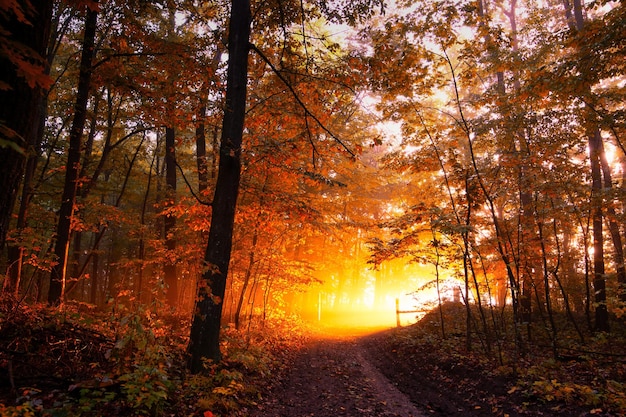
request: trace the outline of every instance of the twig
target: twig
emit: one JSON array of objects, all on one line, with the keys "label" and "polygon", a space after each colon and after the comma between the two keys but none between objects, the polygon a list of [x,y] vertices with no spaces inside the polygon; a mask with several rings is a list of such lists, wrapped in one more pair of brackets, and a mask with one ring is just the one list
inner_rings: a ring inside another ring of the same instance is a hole
[{"label": "twig", "polygon": [[204,201],[197,195],[193,189],[192,185],[191,185],[183,171],[183,170],[178,161],[174,161],[179,170],[183,178],[183,179],[192,195],[197,201],[199,203],[206,206],[212,206],[212,202],[208,202]]}]

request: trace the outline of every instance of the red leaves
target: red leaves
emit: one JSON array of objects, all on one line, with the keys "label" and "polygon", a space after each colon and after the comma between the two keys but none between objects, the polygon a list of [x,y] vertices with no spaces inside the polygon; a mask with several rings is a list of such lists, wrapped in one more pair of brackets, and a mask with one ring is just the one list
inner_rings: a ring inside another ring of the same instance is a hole
[{"label": "red leaves", "polygon": [[27,10],[24,10],[16,0],[0,0],[0,15],[10,15],[11,13],[16,17],[19,22],[30,25],[30,23],[26,16],[28,14],[32,11],[32,6],[29,4],[27,4]]},{"label": "red leaves", "polygon": [[[52,84],[52,79],[46,74],[43,59],[32,49],[20,43],[8,39],[8,34],[3,30],[0,34],[0,56],[5,56],[15,67],[16,72],[19,77],[24,78],[30,88],[40,87],[47,90]],[[0,90],[10,90],[12,87],[4,83],[0,82]]]}]

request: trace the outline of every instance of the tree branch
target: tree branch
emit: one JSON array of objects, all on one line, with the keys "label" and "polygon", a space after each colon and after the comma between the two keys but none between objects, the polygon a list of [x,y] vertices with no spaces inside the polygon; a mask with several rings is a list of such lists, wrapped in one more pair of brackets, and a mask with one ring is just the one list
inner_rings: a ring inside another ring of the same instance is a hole
[{"label": "tree branch", "polygon": [[286,86],[289,89],[293,96],[304,111],[306,115],[310,117],[330,136],[338,143],[354,158],[356,158],[356,154],[339,138],[326,127],[308,108],[298,95],[294,88],[271,62],[254,44],[250,43],[249,45],[250,49],[257,53],[259,56],[270,68]]},{"label": "tree branch", "polygon": [[196,200],[199,203],[206,206],[212,206],[212,202],[208,202],[203,200],[197,195],[192,186],[186,177],[184,172],[178,161],[174,161],[179,170],[189,190],[192,195]]}]

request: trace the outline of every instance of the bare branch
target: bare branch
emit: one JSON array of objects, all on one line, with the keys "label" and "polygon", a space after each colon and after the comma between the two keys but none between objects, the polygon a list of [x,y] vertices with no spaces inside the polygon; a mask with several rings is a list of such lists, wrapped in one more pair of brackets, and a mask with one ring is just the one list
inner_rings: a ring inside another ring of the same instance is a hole
[{"label": "bare branch", "polygon": [[185,175],[182,168],[179,164],[178,161],[174,161],[179,170],[189,190],[192,195],[196,200],[198,203],[207,206],[212,206],[212,202],[208,202],[203,200],[197,195],[192,186]]}]

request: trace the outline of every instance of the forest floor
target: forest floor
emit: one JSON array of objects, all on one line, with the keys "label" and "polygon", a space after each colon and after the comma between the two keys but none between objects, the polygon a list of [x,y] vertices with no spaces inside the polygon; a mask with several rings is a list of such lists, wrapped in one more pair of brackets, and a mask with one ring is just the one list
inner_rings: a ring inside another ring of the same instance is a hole
[{"label": "forest floor", "polygon": [[[342,336],[319,334],[313,337],[296,356],[287,373],[269,389],[268,393],[255,409],[249,409],[250,417],[326,417],[343,416],[362,417],[385,416],[392,417],[455,416],[480,417],[495,416],[510,417],[533,416],[563,417],[604,416],[621,416],[624,410],[605,405],[606,395],[586,387],[587,378],[597,380],[603,372],[600,368],[591,376],[586,364],[575,361],[571,363],[553,363],[553,370],[544,370],[545,362],[537,357],[545,374],[536,376],[531,372],[512,372],[511,367],[494,366],[494,361],[481,359],[481,354],[463,354],[420,331],[420,325],[399,329],[390,329],[366,335],[350,334]],[[624,398],[623,385],[616,381],[617,386],[612,388],[619,404]],[[614,376],[624,383],[624,365],[614,367]],[[563,379],[550,374],[557,368],[568,376]],[[457,335],[452,343],[456,346],[463,345],[462,336]],[[529,362],[521,361],[519,366],[527,366]]]},{"label": "forest floor", "polygon": [[332,328],[308,330],[302,323],[283,320],[251,334],[226,328],[222,334],[224,359],[218,364],[210,364],[202,375],[189,375],[185,369],[186,328],[183,323],[166,323],[149,312],[126,312],[118,316],[97,316],[68,308],[64,311],[38,306],[11,307],[0,302],[0,416],[66,416],[253,417],[423,417],[427,416],[502,417],[542,416],[549,417],[626,416],[626,332],[621,328],[577,346],[562,333],[560,353],[556,359],[538,330],[533,335],[533,344],[522,352],[502,341],[486,349],[483,336],[473,332],[472,350],[466,348],[462,307],[452,306],[445,311],[446,335],[442,331],[438,314],[432,312],[415,325],[384,330]]}]

